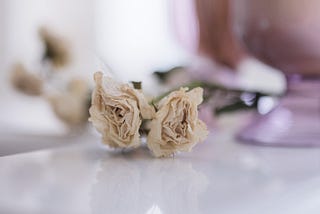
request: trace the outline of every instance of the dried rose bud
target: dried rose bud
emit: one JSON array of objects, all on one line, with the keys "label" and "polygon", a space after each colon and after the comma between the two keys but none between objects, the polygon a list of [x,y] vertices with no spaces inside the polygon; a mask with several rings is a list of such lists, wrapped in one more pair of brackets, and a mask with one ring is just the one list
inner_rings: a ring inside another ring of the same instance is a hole
[{"label": "dried rose bud", "polygon": [[92,95],[92,105],[90,109],[90,120],[94,126],[102,135],[103,139],[103,143],[109,145],[110,147],[133,148],[140,146],[140,136],[139,131],[142,119],[150,119],[154,117],[155,112],[153,107],[149,105],[145,97],[141,91],[135,89],[128,84],[122,84],[117,82],[110,78],[103,78],[103,75],[100,71],[94,74],[94,79],[96,83],[96,87]]},{"label": "dried rose bud", "polygon": [[151,123],[151,129],[148,135],[147,143],[149,148],[156,157],[164,157],[169,156],[179,151],[190,151],[198,142],[202,141],[207,137],[208,133],[206,125],[198,118],[198,105],[202,103],[203,97],[203,89],[199,87],[187,92],[187,88],[182,88],[179,90],[171,93],[160,101],[158,110],[155,117]]},{"label": "dried rose bud", "polygon": [[43,82],[41,78],[35,74],[33,74],[26,70],[26,68],[21,64],[16,64],[13,68],[11,75],[11,82],[14,87],[21,92],[30,95],[36,96],[41,95],[43,86]]},{"label": "dried rose bud", "polygon": [[58,68],[67,65],[70,60],[70,53],[68,49],[66,41],[54,35],[45,28],[41,28],[39,31],[40,36],[44,43],[45,48],[45,52],[43,58],[45,60],[47,60],[51,62],[53,66]]},{"label": "dried rose bud", "polygon": [[89,112],[89,102],[90,90],[87,82],[81,79],[73,79],[69,82],[67,91],[53,95],[48,95],[48,99],[54,112],[57,116],[60,119],[66,124],[71,127],[75,127],[83,125],[88,122]]}]

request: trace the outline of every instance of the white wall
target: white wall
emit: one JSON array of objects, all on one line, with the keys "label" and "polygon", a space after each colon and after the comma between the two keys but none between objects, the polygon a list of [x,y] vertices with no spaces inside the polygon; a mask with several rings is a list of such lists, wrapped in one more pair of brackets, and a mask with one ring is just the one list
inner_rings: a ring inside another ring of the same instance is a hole
[{"label": "white wall", "polygon": [[183,49],[179,47],[174,37],[173,27],[169,14],[169,9],[168,1],[164,0],[106,0],[97,0],[95,7],[95,37],[97,52],[112,68],[119,78],[125,81],[132,80],[144,80],[149,73],[155,69],[166,68],[177,65],[184,62],[187,56]]},{"label": "white wall", "polygon": [[[6,7],[4,14],[5,18],[5,34],[7,35],[5,39],[5,48],[6,62],[10,64],[20,60],[31,67],[38,63],[41,56],[42,47],[38,35],[38,30],[40,26],[46,26],[50,29],[67,38],[71,43],[71,48],[75,57],[74,63],[71,69],[76,70],[84,66],[82,63],[86,61],[84,56],[92,46],[93,33],[92,24],[93,19],[92,8],[92,2],[85,0],[70,0],[66,1],[62,0],[27,0],[23,1],[15,0],[3,0],[1,1]],[[76,63],[81,62],[81,65]]]},{"label": "white wall", "polygon": [[[138,80],[148,80],[147,75],[155,69],[167,68],[182,63],[186,58],[185,52],[176,44],[168,15],[168,6],[166,0],[96,0],[92,1],[88,0],[0,0],[0,19],[3,23],[0,27],[0,42],[3,46],[0,53],[2,70],[1,79],[5,84],[0,84],[0,103],[1,107],[0,118],[0,125],[5,123],[7,127],[15,124],[27,130],[38,130],[40,125],[42,130],[51,125],[54,116],[50,112],[43,99],[27,97],[9,90],[9,83],[6,77],[13,63],[21,61],[31,70],[39,70],[39,63],[43,49],[38,34],[38,28],[44,25],[63,36],[71,42],[71,48],[74,60],[71,66],[65,69],[70,73],[83,74],[92,80],[92,73],[99,69],[106,69],[105,63],[110,65],[121,81]],[[148,88],[147,83],[154,87],[150,81],[144,81],[144,87]]]},{"label": "white wall", "polygon": [[4,1],[0,1],[0,85],[2,82],[3,76],[4,70],[3,72],[4,56],[3,57],[4,50],[4,8]]},{"label": "white wall", "polygon": [[0,56],[3,56],[1,79],[4,84],[0,84],[0,103],[1,107],[0,118],[0,127],[4,126],[7,129],[23,130],[26,132],[36,133],[57,131],[60,123],[53,114],[46,101],[42,98],[27,97],[16,92],[9,87],[8,75],[13,64],[20,61],[33,71],[39,71],[41,57],[43,48],[38,35],[38,30],[40,26],[46,26],[53,31],[67,39],[70,43],[73,59],[72,63],[67,69],[67,73],[80,75],[93,73],[93,54],[91,53],[93,48],[93,7],[91,1],[85,0],[26,0],[22,1],[18,0],[0,0],[0,14],[3,25],[0,39],[3,46],[2,51]]}]

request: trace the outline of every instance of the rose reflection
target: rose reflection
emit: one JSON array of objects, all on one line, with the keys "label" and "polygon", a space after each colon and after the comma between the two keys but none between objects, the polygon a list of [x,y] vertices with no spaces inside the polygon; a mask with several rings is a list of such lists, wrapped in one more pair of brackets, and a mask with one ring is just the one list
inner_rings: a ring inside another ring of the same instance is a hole
[{"label": "rose reflection", "polygon": [[97,173],[97,181],[92,187],[92,197],[91,206],[92,212],[96,214],[101,213],[179,213],[199,213],[199,207],[198,198],[204,191],[208,185],[207,177],[203,174],[193,169],[191,163],[186,163],[179,160],[172,159],[150,160],[126,159],[123,157],[115,157],[101,160],[100,164],[100,169]]}]

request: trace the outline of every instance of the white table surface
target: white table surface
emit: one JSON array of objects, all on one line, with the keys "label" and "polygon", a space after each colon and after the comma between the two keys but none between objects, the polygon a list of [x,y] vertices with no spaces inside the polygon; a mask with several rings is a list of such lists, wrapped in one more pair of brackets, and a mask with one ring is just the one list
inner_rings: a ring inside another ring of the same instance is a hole
[{"label": "white table surface", "polygon": [[152,158],[146,148],[128,152],[112,152],[100,145],[98,137],[90,132],[85,134],[62,146],[50,148],[43,150],[10,155],[0,157],[0,213],[9,214],[14,213],[33,214],[44,213],[48,214],[55,213],[81,214],[86,213],[142,213],[154,214],[181,213],[242,213],[247,214],[282,213],[320,214],[320,148],[304,148],[294,149],[261,147],[239,144],[232,136],[241,117],[235,116],[231,117],[224,122],[224,129],[211,133],[207,141],[197,146],[192,153],[180,154],[174,158],[164,159],[156,159]]}]

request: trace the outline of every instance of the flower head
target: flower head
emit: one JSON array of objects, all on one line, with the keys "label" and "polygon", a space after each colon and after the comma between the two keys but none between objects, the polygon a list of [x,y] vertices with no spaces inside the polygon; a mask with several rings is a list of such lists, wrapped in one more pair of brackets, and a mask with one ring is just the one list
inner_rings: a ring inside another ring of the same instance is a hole
[{"label": "flower head", "polygon": [[208,133],[206,126],[202,121],[198,119],[198,112],[197,108],[203,99],[203,89],[199,87],[187,92],[187,88],[182,88],[178,91],[175,91],[171,93],[159,102],[159,109],[156,114],[155,119],[152,120],[151,125],[151,129],[148,136],[148,146],[155,156],[158,157],[168,156],[173,154],[178,151],[189,151],[199,142],[204,140]]},{"label": "flower head", "polygon": [[11,74],[11,81],[13,86],[19,91],[29,95],[38,96],[42,94],[43,86],[43,80],[37,75],[28,71],[22,64],[16,64],[13,68],[13,70]]},{"label": "flower head", "polygon": [[140,146],[139,131],[142,119],[150,119],[154,117],[155,112],[153,107],[149,105],[143,94],[140,90],[137,90],[127,84],[121,84],[110,78],[103,78],[103,74],[100,72],[96,72],[94,76],[96,87],[92,95],[92,104],[90,110],[90,120],[98,131],[102,134],[103,142],[111,147],[130,148]]}]

